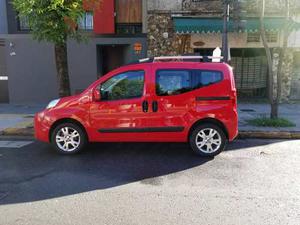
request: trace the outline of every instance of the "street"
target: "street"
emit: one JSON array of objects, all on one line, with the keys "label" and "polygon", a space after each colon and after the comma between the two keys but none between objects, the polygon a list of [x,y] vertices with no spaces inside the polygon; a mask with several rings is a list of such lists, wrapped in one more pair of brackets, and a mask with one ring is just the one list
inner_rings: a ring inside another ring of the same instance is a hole
[{"label": "street", "polygon": [[241,139],[229,144],[226,151],[214,158],[203,158],[193,155],[186,144],[130,143],[125,144],[111,143],[91,144],[83,154],[72,156],[61,156],[54,152],[49,145],[38,142],[14,142],[14,140],[0,139],[0,225],[29,225],[88,224],[164,224],[181,224],[185,225],[196,224],[226,225],[233,224],[265,224],[285,224],[296,225],[300,224],[300,140],[281,140]]}]

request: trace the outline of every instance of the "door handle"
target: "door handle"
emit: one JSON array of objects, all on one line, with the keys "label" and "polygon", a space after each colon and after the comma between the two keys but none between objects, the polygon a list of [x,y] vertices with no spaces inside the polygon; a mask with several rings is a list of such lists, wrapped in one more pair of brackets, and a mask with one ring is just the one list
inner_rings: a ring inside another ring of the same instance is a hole
[{"label": "door handle", "polygon": [[143,112],[146,112],[144,113],[148,112],[148,110],[149,106],[148,101],[144,100],[142,104],[142,108]]},{"label": "door handle", "polygon": [[158,102],[157,101],[153,101],[152,104],[152,110],[153,112],[157,112],[158,110]]}]

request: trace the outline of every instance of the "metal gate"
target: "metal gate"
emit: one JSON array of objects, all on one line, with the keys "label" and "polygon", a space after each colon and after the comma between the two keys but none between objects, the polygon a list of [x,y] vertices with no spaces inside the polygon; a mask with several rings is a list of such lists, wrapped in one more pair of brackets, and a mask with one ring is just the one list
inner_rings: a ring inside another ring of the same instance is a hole
[{"label": "metal gate", "polygon": [[0,39],[0,103],[7,103],[9,102],[8,85],[8,77],[6,72],[6,68],[5,51],[5,41],[4,39]]},{"label": "metal gate", "polygon": [[238,91],[239,97],[243,98],[254,98],[252,97],[262,98],[266,97],[267,91],[267,61],[265,56],[259,54],[259,51],[247,50],[242,49],[239,54],[235,54],[231,59],[231,64],[234,70],[235,80]]}]

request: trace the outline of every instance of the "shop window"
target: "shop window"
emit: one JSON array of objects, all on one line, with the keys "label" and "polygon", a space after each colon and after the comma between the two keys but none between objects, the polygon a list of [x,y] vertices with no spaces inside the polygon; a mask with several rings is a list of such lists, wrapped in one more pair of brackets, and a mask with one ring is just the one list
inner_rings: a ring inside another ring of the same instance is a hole
[{"label": "shop window", "polygon": [[78,23],[79,29],[84,30],[93,30],[93,13],[91,12],[86,12],[83,16],[79,21]]}]

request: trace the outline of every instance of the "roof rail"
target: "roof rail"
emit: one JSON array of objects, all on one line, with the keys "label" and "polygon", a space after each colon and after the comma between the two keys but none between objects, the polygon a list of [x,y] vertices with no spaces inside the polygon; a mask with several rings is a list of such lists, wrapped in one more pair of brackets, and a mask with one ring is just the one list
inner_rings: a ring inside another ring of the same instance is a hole
[{"label": "roof rail", "polygon": [[174,60],[175,61],[181,61],[194,60],[198,60],[199,58],[199,61],[204,60],[202,61],[207,62],[210,60],[213,62],[218,62],[222,61],[223,57],[205,56],[159,56],[161,57],[148,58],[140,59],[139,61],[140,63],[151,62],[168,61]]}]

